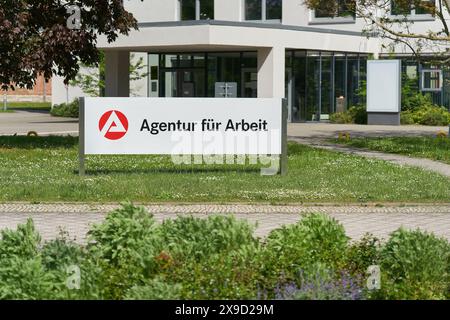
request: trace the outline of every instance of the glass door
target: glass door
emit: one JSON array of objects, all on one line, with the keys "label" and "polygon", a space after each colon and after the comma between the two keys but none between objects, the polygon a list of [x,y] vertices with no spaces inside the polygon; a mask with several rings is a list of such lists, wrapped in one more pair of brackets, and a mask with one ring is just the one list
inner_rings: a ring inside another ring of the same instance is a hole
[{"label": "glass door", "polygon": [[253,68],[242,68],[242,83],[241,96],[247,98],[257,98],[257,69]]},{"label": "glass door", "polygon": [[202,69],[180,69],[176,70],[165,71],[163,74],[163,78],[162,83],[164,87],[163,92],[165,97],[205,97],[205,71]]}]

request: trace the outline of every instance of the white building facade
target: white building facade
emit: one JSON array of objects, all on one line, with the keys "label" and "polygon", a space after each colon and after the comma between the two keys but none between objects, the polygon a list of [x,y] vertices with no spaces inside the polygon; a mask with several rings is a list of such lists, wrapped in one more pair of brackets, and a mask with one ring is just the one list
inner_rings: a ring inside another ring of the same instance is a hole
[{"label": "white building facade", "polygon": [[[130,86],[140,88],[133,95],[155,97],[282,97],[288,100],[290,122],[326,121],[332,113],[343,111],[349,107],[362,102],[361,90],[365,84],[366,61],[370,58],[383,56],[382,40],[362,34],[366,21],[349,15],[331,17],[308,9],[302,0],[124,0],[124,7],[132,13],[138,21],[139,30],[133,30],[110,45],[101,37],[98,47],[105,51],[106,63],[106,96],[121,97],[130,96]],[[148,76],[139,81],[130,83],[129,68],[131,52],[138,57],[144,57],[148,67]],[[432,29],[435,24],[440,24],[431,15],[412,10],[410,18],[416,20],[414,27],[423,30]],[[433,93],[442,105],[450,105],[445,86],[441,82]],[[71,88],[61,94],[54,93],[56,103],[65,102],[68,93],[71,98],[81,94],[77,88]],[[422,66],[405,60],[405,70],[411,75],[414,71],[420,79]],[[430,72],[429,87],[437,86]],[[403,48],[399,48],[397,54],[402,54]]]}]

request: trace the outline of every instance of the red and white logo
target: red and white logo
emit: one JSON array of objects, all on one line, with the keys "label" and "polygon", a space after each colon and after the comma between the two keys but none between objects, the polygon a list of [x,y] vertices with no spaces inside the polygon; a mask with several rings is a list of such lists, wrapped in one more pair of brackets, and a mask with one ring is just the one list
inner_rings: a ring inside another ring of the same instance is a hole
[{"label": "red and white logo", "polygon": [[129,125],[127,117],[121,112],[116,110],[112,110],[103,114],[99,122],[99,129],[102,135],[106,138],[110,140],[118,140],[124,137],[128,131]]}]

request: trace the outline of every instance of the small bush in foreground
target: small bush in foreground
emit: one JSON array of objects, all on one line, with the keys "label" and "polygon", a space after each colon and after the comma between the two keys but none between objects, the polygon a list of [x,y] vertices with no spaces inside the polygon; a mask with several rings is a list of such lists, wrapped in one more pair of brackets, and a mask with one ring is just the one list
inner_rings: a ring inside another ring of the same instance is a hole
[{"label": "small bush in foreground", "polygon": [[383,247],[381,253],[381,265],[383,272],[383,277],[381,297],[388,299],[444,299],[448,293],[450,278],[449,270],[450,254],[450,246],[448,241],[420,231],[408,231],[401,229],[392,234],[389,240]]},{"label": "small bush in foreground", "polygon": [[[308,275],[316,273],[318,267],[334,272],[338,272],[339,268],[344,264],[344,257],[343,252],[345,252],[348,244],[348,238],[345,234],[344,228],[334,220],[325,215],[318,215],[308,215],[295,225],[286,226],[272,232],[269,236],[265,247],[263,273],[267,279],[274,277],[272,281],[283,284],[294,282],[300,283],[299,275],[304,274]],[[269,286],[275,284],[272,282]]]}]

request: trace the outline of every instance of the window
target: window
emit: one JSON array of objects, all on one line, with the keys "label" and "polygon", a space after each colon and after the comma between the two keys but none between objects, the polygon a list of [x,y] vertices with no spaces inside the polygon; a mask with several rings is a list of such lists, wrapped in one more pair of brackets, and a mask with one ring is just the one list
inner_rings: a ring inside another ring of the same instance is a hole
[{"label": "window", "polygon": [[434,15],[435,5],[435,0],[426,0],[418,1],[411,0],[408,4],[400,3],[395,1],[391,1],[391,15],[396,16],[408,16],[413,17],[423,15],[428,15],[426,16]]},{"label": "window", "polygon": [[443,77],[442,72],[441,70],[437,70],[433,69],[435,70],[422,70],[422,76],[421,83],[422,91],[441,91],[442,89]]},{"label": "window", "polygon": [[180,0],[180,20],[205,20],[214,19],[214,0]]},{"label": "window", "polygon": [[332,20],[333,22],[338,21],[354,21],[355,17],[355,9],[356,1],[350,0],[336,0],[335,4],[328,0],[319,1],[319,8],[313,10],[312,20],[314,20],[318,22],[323,21],[328,21]]},{"label": "window", "polygon": [[245,0],[245,20],[254,21],[281,21],[282,17],[282,0]]}]

